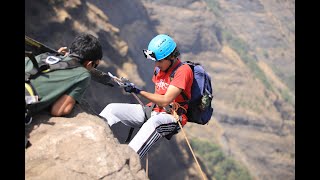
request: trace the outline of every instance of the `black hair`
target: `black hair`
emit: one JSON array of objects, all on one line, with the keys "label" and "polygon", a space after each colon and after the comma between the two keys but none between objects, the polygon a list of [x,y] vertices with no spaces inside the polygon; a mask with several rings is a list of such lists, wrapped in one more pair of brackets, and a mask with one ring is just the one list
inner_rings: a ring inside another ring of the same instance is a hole
[{"label": "black hair", "polygon": [[71,55],[75,55],[76,57],[80,58],[80,62],[82,63],[86,60],[95,61],[102,59],[103,54],[101,45],[98,39],[92,35],[91,34],[83,33],[75,37],[75,38],[71,44],[69,50],[70,48],[70,51]]},{"label": "black hair", "polygon": [[172,67],[173,63],[173,62],[172,58],[177,58],[180,54],[179,49],[178,51],[177,46],[171,54],[170,52],[170,56],[169,54],[165,59],[167,59],[171,62],[170,66],[164,71],[166,72]]},{"label": "black hair", "polygon": [[177,58],[180,54],[179,50],[176,48],[178,47],[176,47],[173,52],[168,55],[167,58],[171,58],[174,57],[172,58]]}]

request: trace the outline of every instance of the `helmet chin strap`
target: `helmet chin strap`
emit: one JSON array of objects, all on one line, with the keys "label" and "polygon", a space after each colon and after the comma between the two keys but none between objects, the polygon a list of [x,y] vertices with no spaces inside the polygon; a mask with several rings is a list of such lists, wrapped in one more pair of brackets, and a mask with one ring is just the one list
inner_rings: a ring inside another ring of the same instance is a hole
[{"label": "helmet chin strap", "polygon": [[173,66],[174,62],[175,59],[178,59],[176,58],[174,59],[170,59],[170,63],[171,62],[169,66],[165,71],[165,72],[169,72],[167,71]]}]

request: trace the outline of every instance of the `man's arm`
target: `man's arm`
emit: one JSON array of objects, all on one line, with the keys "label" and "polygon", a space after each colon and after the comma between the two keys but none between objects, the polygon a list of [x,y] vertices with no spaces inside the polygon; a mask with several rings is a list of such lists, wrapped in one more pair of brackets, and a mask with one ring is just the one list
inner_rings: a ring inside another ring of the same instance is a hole
[{"label": "man's arm", "polygon": [[156,103],[159,106],[164,107],[168,105],[181,93],[182,89],[179,88],[172,85],[169,85],[169,86],[165,94],[163,95],[151,93],[141,90],[140,93],[141,95],[152,102]]},{"label": "man's arm", "polygon": [[80,81],[76,84],[75,84],[67,91],[57,100],[53,103],[51,110],[51,115],[54,116],[63,116],[71,113],[72,110],[76,102],[80,102],[85,92],[85,91],[89,85],[90,81],[90,77],[88,76],[91,74],[84,73],[78,78],[82,80]]},{"label": "man's arm", "polygon": [[52,106],[51,111],[51,115],[54,116],[61,116],[68,115],[72,110],[76,102],[74,98],[68,95],[62,95]]}]

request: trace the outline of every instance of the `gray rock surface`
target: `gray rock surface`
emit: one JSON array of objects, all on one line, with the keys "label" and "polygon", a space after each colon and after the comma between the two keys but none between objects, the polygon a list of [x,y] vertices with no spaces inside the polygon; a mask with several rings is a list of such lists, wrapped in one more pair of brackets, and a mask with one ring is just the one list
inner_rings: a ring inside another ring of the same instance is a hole
[{"label": "gray rock surface", "polygon": [[26,128],[26,133],[32,145],[25,150],[25,176],[27,180],[48,179],[78,179],[124,179],[128,180],[139,179],[147,179],[145,172],[140,163],[139,157],[130,147],[125,144],[120,144],[113,135],[109,127],[102,119],[97,116],[84,112],[80,106],[77,105],[70,117],[51,117],[44,113],[34,117],[33,123]]}]

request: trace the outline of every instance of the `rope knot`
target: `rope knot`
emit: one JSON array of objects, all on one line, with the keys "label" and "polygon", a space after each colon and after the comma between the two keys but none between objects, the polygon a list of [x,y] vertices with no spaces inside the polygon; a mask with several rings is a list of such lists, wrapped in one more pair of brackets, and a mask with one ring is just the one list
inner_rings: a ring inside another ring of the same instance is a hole
[{"label": "rope knot", "polygon": [[177,121],[179,121],[179,116],[177,112],[180,108],[186,112],[188,111],[182,106],[178,103],[177,102],[173,102],[169,105],[171,105],[171,112],[170,112],[176,120]]}]

